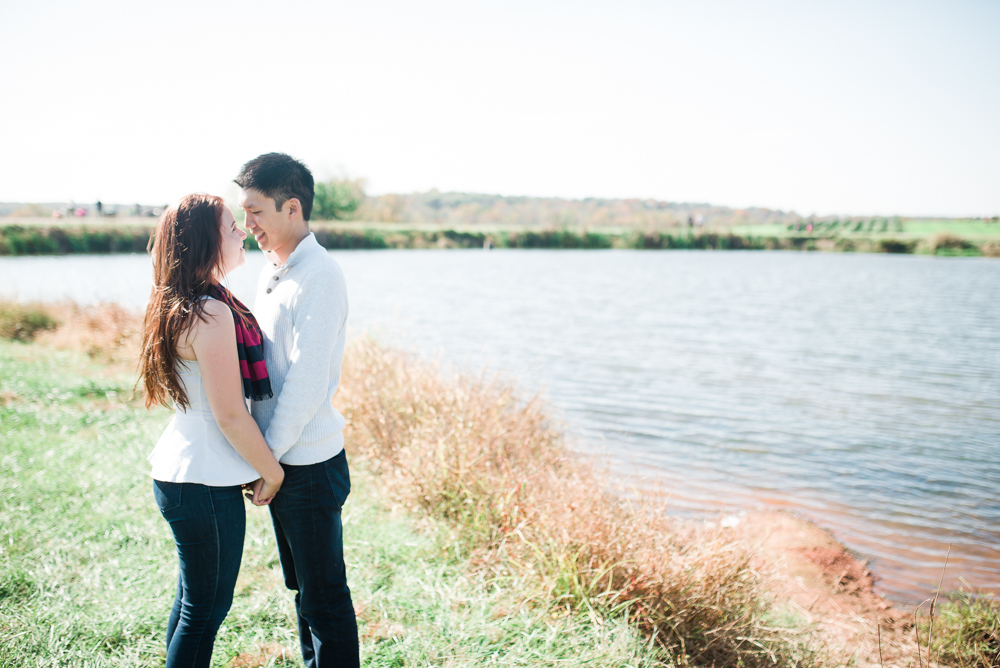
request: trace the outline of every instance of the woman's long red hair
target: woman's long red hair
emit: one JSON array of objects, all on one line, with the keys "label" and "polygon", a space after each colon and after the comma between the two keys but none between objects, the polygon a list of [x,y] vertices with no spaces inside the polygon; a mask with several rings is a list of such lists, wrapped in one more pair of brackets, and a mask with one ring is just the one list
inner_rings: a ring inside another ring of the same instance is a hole
[{"label": "woman's long red hair", "polygon": [[140,379],[145,389],[145,404],[147,408],[157,403],[170,407],[170,400],[181,409],[191,406],[176,367],[181,360],[176,351],[180,338],[196,318],[204,320],[204,298],[216,282],[216,271],[221,265],[221,224],[224,202],[221,198],[205,194],[193,194],[185,197],[177,204],[168,208],[159,220],[147,248],[153,258],[154,284],[144,319],[139,367]]}]

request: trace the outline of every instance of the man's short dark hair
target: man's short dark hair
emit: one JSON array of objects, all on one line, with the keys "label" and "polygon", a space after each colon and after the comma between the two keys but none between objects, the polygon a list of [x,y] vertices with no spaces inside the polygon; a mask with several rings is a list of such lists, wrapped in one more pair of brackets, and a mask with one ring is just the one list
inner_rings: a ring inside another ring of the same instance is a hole
[{"label": "man's short dark hair", "polygon": [[276,210],[281,210],[285,201],[293,197],[298,199],[301,205],[304,221],[310,220],[314,196],[314,179],[309,169],[302,163],[283,153],[267,153],[259,156],[245,163],[233,181],[243,189],[253,189],[274,200]]}]

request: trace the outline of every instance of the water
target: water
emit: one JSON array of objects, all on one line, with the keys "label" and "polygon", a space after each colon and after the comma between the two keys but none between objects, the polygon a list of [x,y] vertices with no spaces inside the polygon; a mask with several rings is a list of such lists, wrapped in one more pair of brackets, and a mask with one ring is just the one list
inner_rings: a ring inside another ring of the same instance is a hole
[{"label": "water", "polygon": [[[381,336],[467,369],[500,369],[529,390],[542,390],[566,422],[578,448],[606,456],[626,484],[651,485],[667,492],[678,514],[716,514],[754,507],[787,507],[815,520],[870,563],[883,593],[903,602],[921,601],[936,586],[949,544],[953,546],[945,586],[956,589],[962,582],[1000,592],[1000,312],[996,307],[1000,262],[985,259],[775,252],[483,251],[334,252],[348,279],[353,331],[376,329]],[[51,300],[67,297],[82,303],[111,299],[140,308],[148,296],[150,267],[146,256],[0,258],[0,297]],[[231,277],[232,288],[250,304],[263,255],[251,253],[246,266]]]}]

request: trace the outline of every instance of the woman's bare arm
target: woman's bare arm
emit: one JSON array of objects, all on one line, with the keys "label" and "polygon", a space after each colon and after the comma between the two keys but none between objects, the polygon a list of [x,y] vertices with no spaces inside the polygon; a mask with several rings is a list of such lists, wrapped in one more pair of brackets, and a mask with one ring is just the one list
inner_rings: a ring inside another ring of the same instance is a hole
[{"label": "woman's bare arm", "polygon": [[260,431],[246,407],[239,364],[233,314],[228,306],[218,300],[207,300],[204,309],[206,320],[195,320],[187,340],[200,368],[211,412],[222,432],[233,447],[261,476],[263,482],[254,486],[253,502],[257,505],[267,505],[283,483],[284,473],[279,463],[268,447]]}]

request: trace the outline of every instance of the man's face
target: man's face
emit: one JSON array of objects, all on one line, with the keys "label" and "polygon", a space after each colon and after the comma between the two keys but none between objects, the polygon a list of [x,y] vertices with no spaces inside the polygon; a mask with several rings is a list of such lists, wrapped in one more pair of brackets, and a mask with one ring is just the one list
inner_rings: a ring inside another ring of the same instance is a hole
[{"label": "man's face", "polygon": [[268,251],[275,251],[280,249],[290,241],[294,233],[293,227],[289,222],[290,203],[286,201],[280,212],[276,209],[274,200],[253,189],[241,190],[238,202],[246,215],[244,224],[247,229],[254,237],[261,250]]}]

